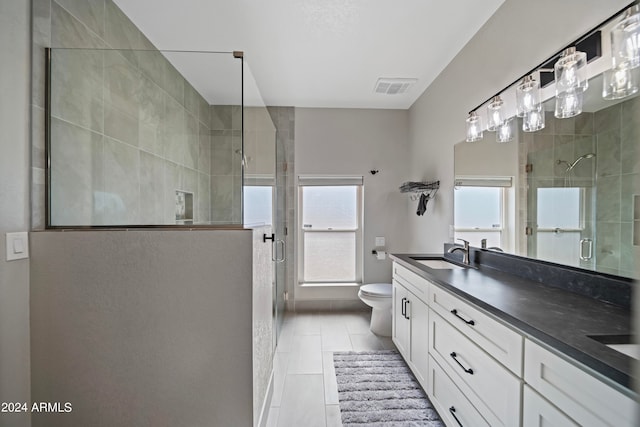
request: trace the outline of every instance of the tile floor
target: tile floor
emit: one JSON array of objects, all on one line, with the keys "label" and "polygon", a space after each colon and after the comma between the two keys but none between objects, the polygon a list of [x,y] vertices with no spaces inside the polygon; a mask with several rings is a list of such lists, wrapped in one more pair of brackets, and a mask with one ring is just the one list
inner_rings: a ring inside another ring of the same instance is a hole
[{"label": "tile floor", "polygon": [[267,427],[326,427],[341,426],[339,403],[332,356],[332,351],[353,351],[395,349],[391,339],[378,337],[369,331],[370,312],[295,313],[287,313],[284,322],[274,361],[274,390],[267,423]]}]

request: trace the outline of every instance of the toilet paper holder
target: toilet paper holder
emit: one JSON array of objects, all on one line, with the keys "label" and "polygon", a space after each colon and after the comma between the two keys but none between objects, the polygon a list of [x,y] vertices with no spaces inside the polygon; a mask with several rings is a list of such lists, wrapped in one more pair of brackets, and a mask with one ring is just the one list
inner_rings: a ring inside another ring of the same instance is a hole
[{"label": "toilet paper holder", "polygon": [[385,260],[387,254],[385,250],[382,249],[384,248],[376,248],[378,249],[374,249],[371,251],[372,255],[376,256],[378,260]]}]

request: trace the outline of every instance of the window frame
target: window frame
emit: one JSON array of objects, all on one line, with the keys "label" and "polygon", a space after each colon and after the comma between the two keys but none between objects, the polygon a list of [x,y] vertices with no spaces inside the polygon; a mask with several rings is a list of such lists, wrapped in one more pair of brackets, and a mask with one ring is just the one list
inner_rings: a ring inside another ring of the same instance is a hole
[{"label": "window frame", "polygon": [[[315,177],[299,177],[298,184],[297,223],[297,286],[304,287],[343,286],[353,286],[360,285],[363,280],[363,231],[364,227],[363,220],[363,201],[364,187],[362,177]],[[306,281],[304,275],[305,233],[325,232],[334,233],[355,232],[355,281],[351,280],[331,281],[327,280],[319,281]],[[350,186],[356,187],[356,219],[357,223],[356,228],[324,228],[306,229],[303,222],[304,188],[313,186],[329,187]]]}]

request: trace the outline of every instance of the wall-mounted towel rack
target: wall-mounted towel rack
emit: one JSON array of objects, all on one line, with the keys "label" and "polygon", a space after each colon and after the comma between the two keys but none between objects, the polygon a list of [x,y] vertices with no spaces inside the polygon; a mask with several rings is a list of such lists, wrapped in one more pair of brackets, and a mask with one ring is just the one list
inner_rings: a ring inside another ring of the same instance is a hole
[{"label": "wall-mounted towel rack", "polygon": [[413,193],[410,197],[411,200],[419,200],[418,206],[416,214],[420,216],[424,215],[428,201],[435,197],[440,185],[440,181],[430,181],[428,182],[405,182],[400,187],[400,191],[403,193]]}]

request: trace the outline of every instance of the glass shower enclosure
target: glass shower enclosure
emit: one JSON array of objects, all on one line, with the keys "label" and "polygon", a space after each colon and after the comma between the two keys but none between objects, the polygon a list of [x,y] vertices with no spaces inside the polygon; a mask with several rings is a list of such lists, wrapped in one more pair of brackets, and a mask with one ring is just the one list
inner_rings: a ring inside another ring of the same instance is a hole
[{"label": "glass shower enclosure", "polygon": [[[46,113],[46,225],[48,229],[107,228],[240,228],[244,226],[276,225],[276,130],[260,93],[258,85],[242,52],[199,52],[117,49],[47,48]],[[274,241],[274,262],[283,260],[284,249],[280,238]],[[283,277],[273,276],[275,311],[277,290],[283,288]],[[274,321],[282,316],[274,311]],[[282,230],[274,230],[279,237]]]}]

